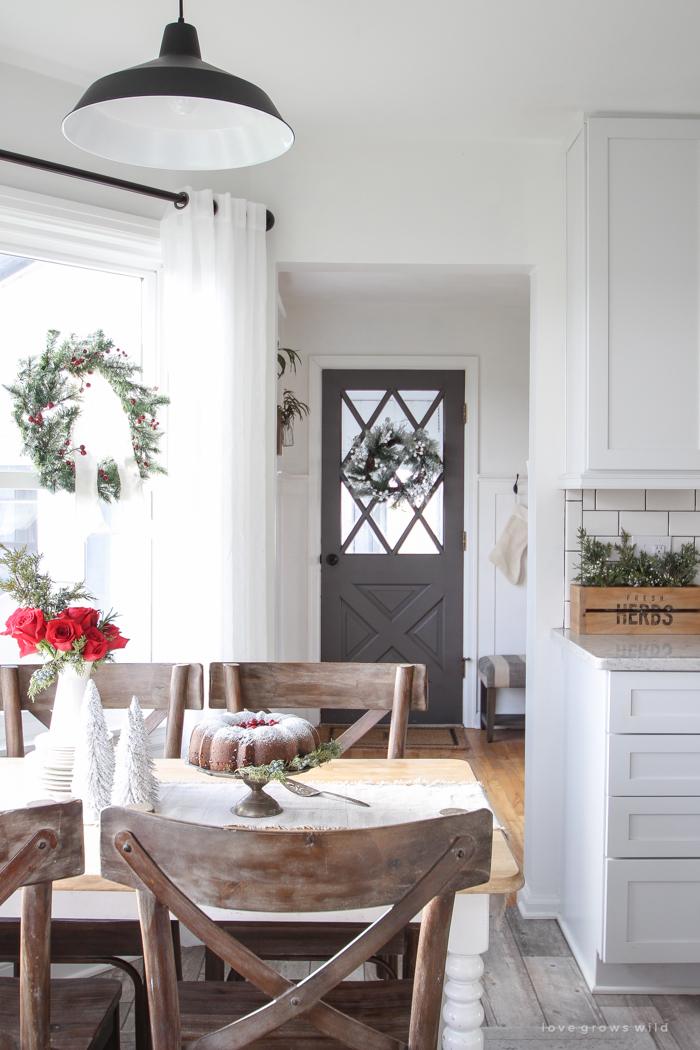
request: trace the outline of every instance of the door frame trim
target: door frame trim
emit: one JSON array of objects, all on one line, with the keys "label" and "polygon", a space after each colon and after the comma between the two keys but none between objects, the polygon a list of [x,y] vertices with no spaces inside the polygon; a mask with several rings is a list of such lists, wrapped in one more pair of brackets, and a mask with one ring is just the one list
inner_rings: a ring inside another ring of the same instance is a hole
[{"label": "door frame trim", "polygon": [[324,369],[379,369],[462,370],[465,374],[465,401],[467,405],[467,422],[464,428],[464,518],[467,540],[464,567],[463,624],[463,656],[471,659],[463,685],[462,719],[465,727],[477,727],[476,657],[477,649],[478,577],[478,513],[479,357],[472,356],[387,355],[383,356],[343,355],[318,355],[309,357],[309,476],[308,499],[308,617],[309,661],[320,661],[321,626],[321,503],[322,373]]}]

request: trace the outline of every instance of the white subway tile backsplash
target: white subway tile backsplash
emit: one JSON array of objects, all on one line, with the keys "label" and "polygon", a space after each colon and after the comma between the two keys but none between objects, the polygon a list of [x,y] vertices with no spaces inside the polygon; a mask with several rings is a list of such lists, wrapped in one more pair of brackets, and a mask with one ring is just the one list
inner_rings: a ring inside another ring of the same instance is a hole
[{"label": "white subway tile backsplash", "polygon": [[596,534],[617,535],[619,527],[617,511],[587,511],[584,503],[583,517],[583,527],[589,535]]},{"label": "white subway tile backsplash", "polygon": [[641,536],[667,536],[669,532],[669,516],[667,512],[653,511],[636,512],[632,511],[621,511],[619,516],[620,520],[619,525],[620,531],[624,530],[634,537]]},{"label": "white subway tile backsplash", "polygon": [[565,630],[570,628],[570,601],[566,600],[564,604],[564,620],[563,625]]},{"label": "white subway tile backsplash", "polygon": [[566,517],[565,550],[578,550],[579,544],[577,534],[578,530],[582,525],[582,502],[566,502]]},{"label": "white subway tile backsplash", "polygon": [[671,512],[669,516],[669,527],[671,535],[696,535],[700,536],[700,512]]},{"label": "white subway tile backsplash", "polygon": [[[671,537],[667,535],[645,535],[633,537],[636,544],[638,553],[643,551],[650,555],[668,552],[671,548]],[[663,547],[663,551],[654,550],[658,547]]]},{"label": "white subway tile backsplash", "polygon": [[583,490],[582,494],[583,510],[595,510],[596,490],[591,489],[589,490]]},{"label": "white subway tile backsplash", "polygon": [[695,510],[695,490],[659,490],[647,490],[646,495],[646,510],[691,511]]},{"label": "white subway tile backsplash", "polygon": [[581,502],[583,495],[583,490],[567,490],[565,495],[566,501],[576,501]]},{"label": "white subway tile backsplash", "polygon": [[565,582],[566,592],[568,595],[570,585],[572,581],[572,577],[576,575],[578,571],[578,567],[580,562],[580,558],[578,553],[570,552],[565,553]]},{"label": "white subway tile backsplash", "polygon": [[645,490],[617,490],[611,489],[609,490],[596,490],[596,510],[643,510],[648,509],[648,504],[645,509]]},{"label": "white subway tile backsplash", "polygon": [[680,553],[682,546],[687,543],[694,543],[694,537],[690,536],[673,536],[671,539],[671,550],[675,553]]}]

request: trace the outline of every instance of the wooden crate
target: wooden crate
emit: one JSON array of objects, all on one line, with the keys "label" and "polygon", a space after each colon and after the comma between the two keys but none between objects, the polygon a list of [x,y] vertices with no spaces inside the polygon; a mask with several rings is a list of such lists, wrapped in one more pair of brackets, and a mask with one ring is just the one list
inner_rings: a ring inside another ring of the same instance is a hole
[{"label": "wooden crate", "polygon": [[589,587],[571,584],[571,631],[582,634],[700,634],[700,586],[656,588],[610,587]]}]

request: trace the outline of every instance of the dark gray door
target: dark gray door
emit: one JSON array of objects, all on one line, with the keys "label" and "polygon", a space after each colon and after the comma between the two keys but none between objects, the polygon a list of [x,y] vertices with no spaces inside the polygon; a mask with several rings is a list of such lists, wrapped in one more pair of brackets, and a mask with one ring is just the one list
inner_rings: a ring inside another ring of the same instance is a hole
[{"label": "dark gray door", "polygon": [[[342,370],[326,369],[323,374],[322,463],[322,605],[321,660],[326,661],[393,662],[425,663],[428,667],[429,711],[411,713],[411,723],[462,725],[464,433],[464,371]],[[424,505],[392,508],[375,500],[354,498],[344,475],[344,466],[354,438],[387,418],[414,428],[423,427],[438,443],[444,468]],[[341,721],[337,712],[328,712],[328,719]]]}]

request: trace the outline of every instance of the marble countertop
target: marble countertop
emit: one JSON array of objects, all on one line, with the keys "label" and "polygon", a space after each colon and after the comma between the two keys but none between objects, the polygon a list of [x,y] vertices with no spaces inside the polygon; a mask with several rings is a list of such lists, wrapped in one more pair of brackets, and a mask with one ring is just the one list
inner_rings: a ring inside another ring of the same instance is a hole
[{"label": "marble countertop", "polygon": [[598,669],[616,671],[700,671],[700,635],[610,635],[578,634],[569,630],[552,629],[551,637],[588,664]]}]

